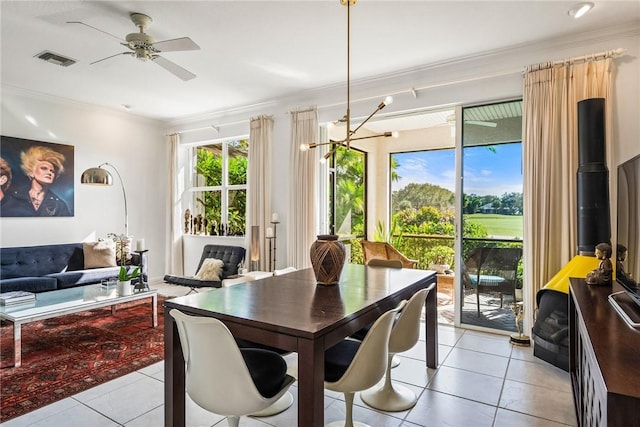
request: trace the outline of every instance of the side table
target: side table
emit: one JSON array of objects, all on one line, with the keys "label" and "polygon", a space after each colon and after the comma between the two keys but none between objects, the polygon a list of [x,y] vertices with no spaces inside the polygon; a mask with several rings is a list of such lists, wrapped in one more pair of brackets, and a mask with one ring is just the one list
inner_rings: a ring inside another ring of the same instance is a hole
[{"label": "side table", "polygon": [[455,299],[455,289],[454,282],[455,276],[452,274],[437,274],[437,289],[438,293],[446,294],[451,297],[452,303]]}]

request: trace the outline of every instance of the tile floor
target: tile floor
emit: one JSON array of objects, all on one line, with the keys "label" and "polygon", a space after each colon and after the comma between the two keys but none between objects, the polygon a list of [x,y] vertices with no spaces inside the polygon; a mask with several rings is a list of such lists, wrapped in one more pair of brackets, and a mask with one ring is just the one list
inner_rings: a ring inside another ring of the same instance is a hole
[{"label": "tile floor", "polygon": [[[353,418],[367,423],[373,427],[462,426],[480,427],[485,426],[577,426],[573,405],[569,374],[533,356],[531,348],[510,346],[507,337],[439,325],[439,368],[434,370],[425,368],[425,346],[422,340],[411,350],[400,355],[402,363],[392,371],[392,377],[413,389],[419,397],[416,406],[408,411],[393,413],[376,411],[364,405],[357,394]],[[2,424],[3,427],[33,426],[44,427],[109,427],[116,426],[139,427],[163,427],[163,362],[156,364]],[[291,408],[276,416],[265,418],[243,418],[240,427],[297,426],[297,389],[294,384],[291,390],[296,400]],[[227,426],[226,421],[219,416],[205,411],[191,402],[187,409],[187,426]],[[344,419],[345,406],[341,394],[325,391],[325,422]],[[297,369],[295,354],[286,357],[292,370]]]}]

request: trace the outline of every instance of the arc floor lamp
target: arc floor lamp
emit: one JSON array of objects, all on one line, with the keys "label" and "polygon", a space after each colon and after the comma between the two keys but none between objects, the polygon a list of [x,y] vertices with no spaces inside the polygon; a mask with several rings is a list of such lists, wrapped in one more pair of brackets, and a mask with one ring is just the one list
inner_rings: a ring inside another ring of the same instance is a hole
[{"label": "arc floor lamp", "polygon": [[125,223],[125,236],[129,236],[128,229],[128,217],[127,200],[124,182],[116,167],[109,163],[105,162],[96,167],[89,168],[84,171],[81,176],[81,183],[84,184],[102,186],[109,186],[113,185],[113,177],[110,172],[102,167],[108,166],[114,170],[120,181],[124,200]]}]

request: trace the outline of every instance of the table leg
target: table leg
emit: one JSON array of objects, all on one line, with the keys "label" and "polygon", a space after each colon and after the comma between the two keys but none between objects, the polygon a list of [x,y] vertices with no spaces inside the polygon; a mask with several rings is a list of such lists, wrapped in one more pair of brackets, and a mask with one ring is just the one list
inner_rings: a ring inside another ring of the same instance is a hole
[{"label": "table leg", "polygon": [[320,342],[310,340],[298,339],[298,426],[311,427],[322,427],[324,424],[324,351]]},{"label": "table leg", "polygon": [[155,295],[152,295],[152,326],[153,328],[157,327],[158,323],[157,306],[157,294],[153,294]]},{"label": "table leg", "polygon": [[430,287],[431,289],[427,295],[425,305],[426,314],[425,318],[426,346],[426,363],[427,367],[435,369],[437,368],[438,360],[438,348],[437,325],[438,321],[437,306],[437,284],[433,283]]},{"label": "table leg", "polygon": [[19,368],[21,365],[21,323],[13,323],[14,341],[14,367]]},{"label": "table leg", "polygon": [[165,369],[165,406],[164,410],[165,416],[165,427],[185,427],[185,362],[175,321],[169,314],[170,308],[165,308],[164,332],[165,348],[165,361],[164,365]]}]

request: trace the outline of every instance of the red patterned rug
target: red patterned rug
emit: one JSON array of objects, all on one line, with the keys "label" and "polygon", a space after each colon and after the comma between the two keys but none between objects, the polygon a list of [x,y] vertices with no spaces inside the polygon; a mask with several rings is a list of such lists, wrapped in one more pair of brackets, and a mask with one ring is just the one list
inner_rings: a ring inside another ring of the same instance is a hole
[{"label": "red patterned rug", "polygon": [[158,297],[158,327],[151,328],[152,311],[148,300],[138,301],[117,306],[116,314],[112,316],[110,308],[98,309],[27,324],[22,326],[22,367],[13,368],[13,328],[9,322],[0,326],[0,423],[21,415],[162,360],[164,356],[163,317],[162,304],[166,298]]}]

